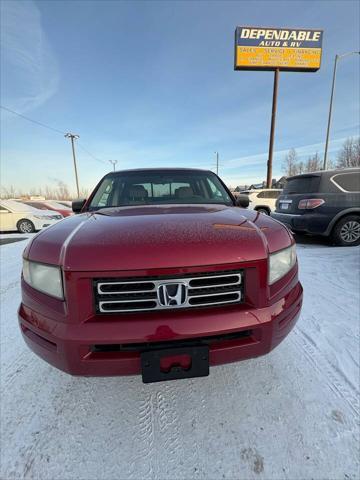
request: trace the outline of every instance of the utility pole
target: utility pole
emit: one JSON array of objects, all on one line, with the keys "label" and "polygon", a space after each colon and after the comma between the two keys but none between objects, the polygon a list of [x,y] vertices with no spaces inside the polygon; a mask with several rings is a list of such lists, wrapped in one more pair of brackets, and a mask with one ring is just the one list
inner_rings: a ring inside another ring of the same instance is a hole
[{"label": "utility pole", "polygon": [[219,154],[218,152],[214,152],[216,155],[216,173],[218,176],[219,172]]},{"label": "utility pole", "polygon": [[271,124],[270,135],[269,148],[269,152],[267,166],[267,176],[266,187],[270,189],[272,186],[272,173],[273,155],[274,139],[275,125],[277,105],[278,82],[279,76],[279,68],[276,68],[274,74],[273,97],[272,107]]},{"label": "utility pole", "polygon": [[116,160],[109,160],[109,161],[113,166],[113,170],[115,173],[115,165],[116,165],[118,161]]},{"label": "utility pole", "polygon": [[79,135],[70,133],[66,133],[64,136],[67,138],[70,138],[72,147],[73,158],[75,174],[76,182],[77,193],[78,199],[80,196],[79,183],[78,179],[78,175],[77,168],[75,150],[74,143],[74,139],[78,139],[79,137]]},{"label": "utility pole", "polygon": [[327,166],[327,159],[329,139],[332,115],[333,99],[334,98],[335,86],[336,79],[337,65],[338,60],[347,56],[355,54],[360,54],[360,52],[350,52],[343,54],[340,55],[336,54],[335,57],[333,76],[329,110],[327,129],[325,148],[324,155],[323,166],[323,170],[326,170]]}]

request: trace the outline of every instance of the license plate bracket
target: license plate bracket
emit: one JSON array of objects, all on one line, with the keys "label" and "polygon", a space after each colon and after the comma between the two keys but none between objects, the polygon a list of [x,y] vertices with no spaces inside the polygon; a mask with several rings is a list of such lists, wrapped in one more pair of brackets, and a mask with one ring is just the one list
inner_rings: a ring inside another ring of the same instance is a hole
[{"label": "license plate bracket", "polygon": [[[205,345],[197,346],[173,348],[150,351],[145,351],[141,353],[142,379],[144,383],[148,383],[187,378],[200,377],[209,375],[209,346]],[[167,369],[162,368],[161,363],[167,359],[176,358],[190,357],[190,365],[185,367],[180,363],[176,362]]]}]

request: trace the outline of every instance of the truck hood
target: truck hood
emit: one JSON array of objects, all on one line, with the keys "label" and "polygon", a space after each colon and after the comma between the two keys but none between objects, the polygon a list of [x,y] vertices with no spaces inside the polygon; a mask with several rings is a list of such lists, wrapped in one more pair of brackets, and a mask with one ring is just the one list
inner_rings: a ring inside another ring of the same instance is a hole
[{"label": "truck hood", "polygon": [[70,217],[38,234],[24,252],[24,256],[32,260],[50,264],[60,265],[64,270],[77,271],[105,271],[136,270],[214,265],[257,260],[266,258],[269,252],[284,248],[291,244],[291,237],[285,227],[265,215],[239,208],[215,205],[157,206],[125,207],[102,210]]}]

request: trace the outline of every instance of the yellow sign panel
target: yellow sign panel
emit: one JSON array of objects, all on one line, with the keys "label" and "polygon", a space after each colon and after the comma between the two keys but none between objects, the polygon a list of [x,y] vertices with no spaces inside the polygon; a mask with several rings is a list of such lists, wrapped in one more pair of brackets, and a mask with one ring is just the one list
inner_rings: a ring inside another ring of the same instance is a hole
[{"label": "yellow sign panel", "polygon": [[315,71],[320,68],[322,48],[322,30],[288,29],[259,28],[247,27],[237,27],[235,35],[235,70],[272,70],[277,69],[291,71]]}]

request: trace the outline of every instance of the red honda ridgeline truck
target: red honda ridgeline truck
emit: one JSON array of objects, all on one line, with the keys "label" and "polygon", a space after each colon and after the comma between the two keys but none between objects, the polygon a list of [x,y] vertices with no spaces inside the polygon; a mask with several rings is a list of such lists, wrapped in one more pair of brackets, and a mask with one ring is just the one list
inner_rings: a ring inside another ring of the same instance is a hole
[{"label": "red honda ridgeline truck", "polygon": [[32,350],[49,363],[70,374],[92,376],[142,374],[143,382],[149,382],[208,375],[211,366],[259,356],[267,353],[283,340],[297,321],[302,303],[302,287],[298,279],[298,269],[294,241],[287,228],[265,215],[239,207],[245,199],[235,200],[221,180],[213,172],[191,169],[142,169],[109,173],[102,179],[88,199],[73,202],[73,210],[79,214],[65,219],[35,236],[23,253],[22,300],[19,310],[19,320],[24,339]]}]

